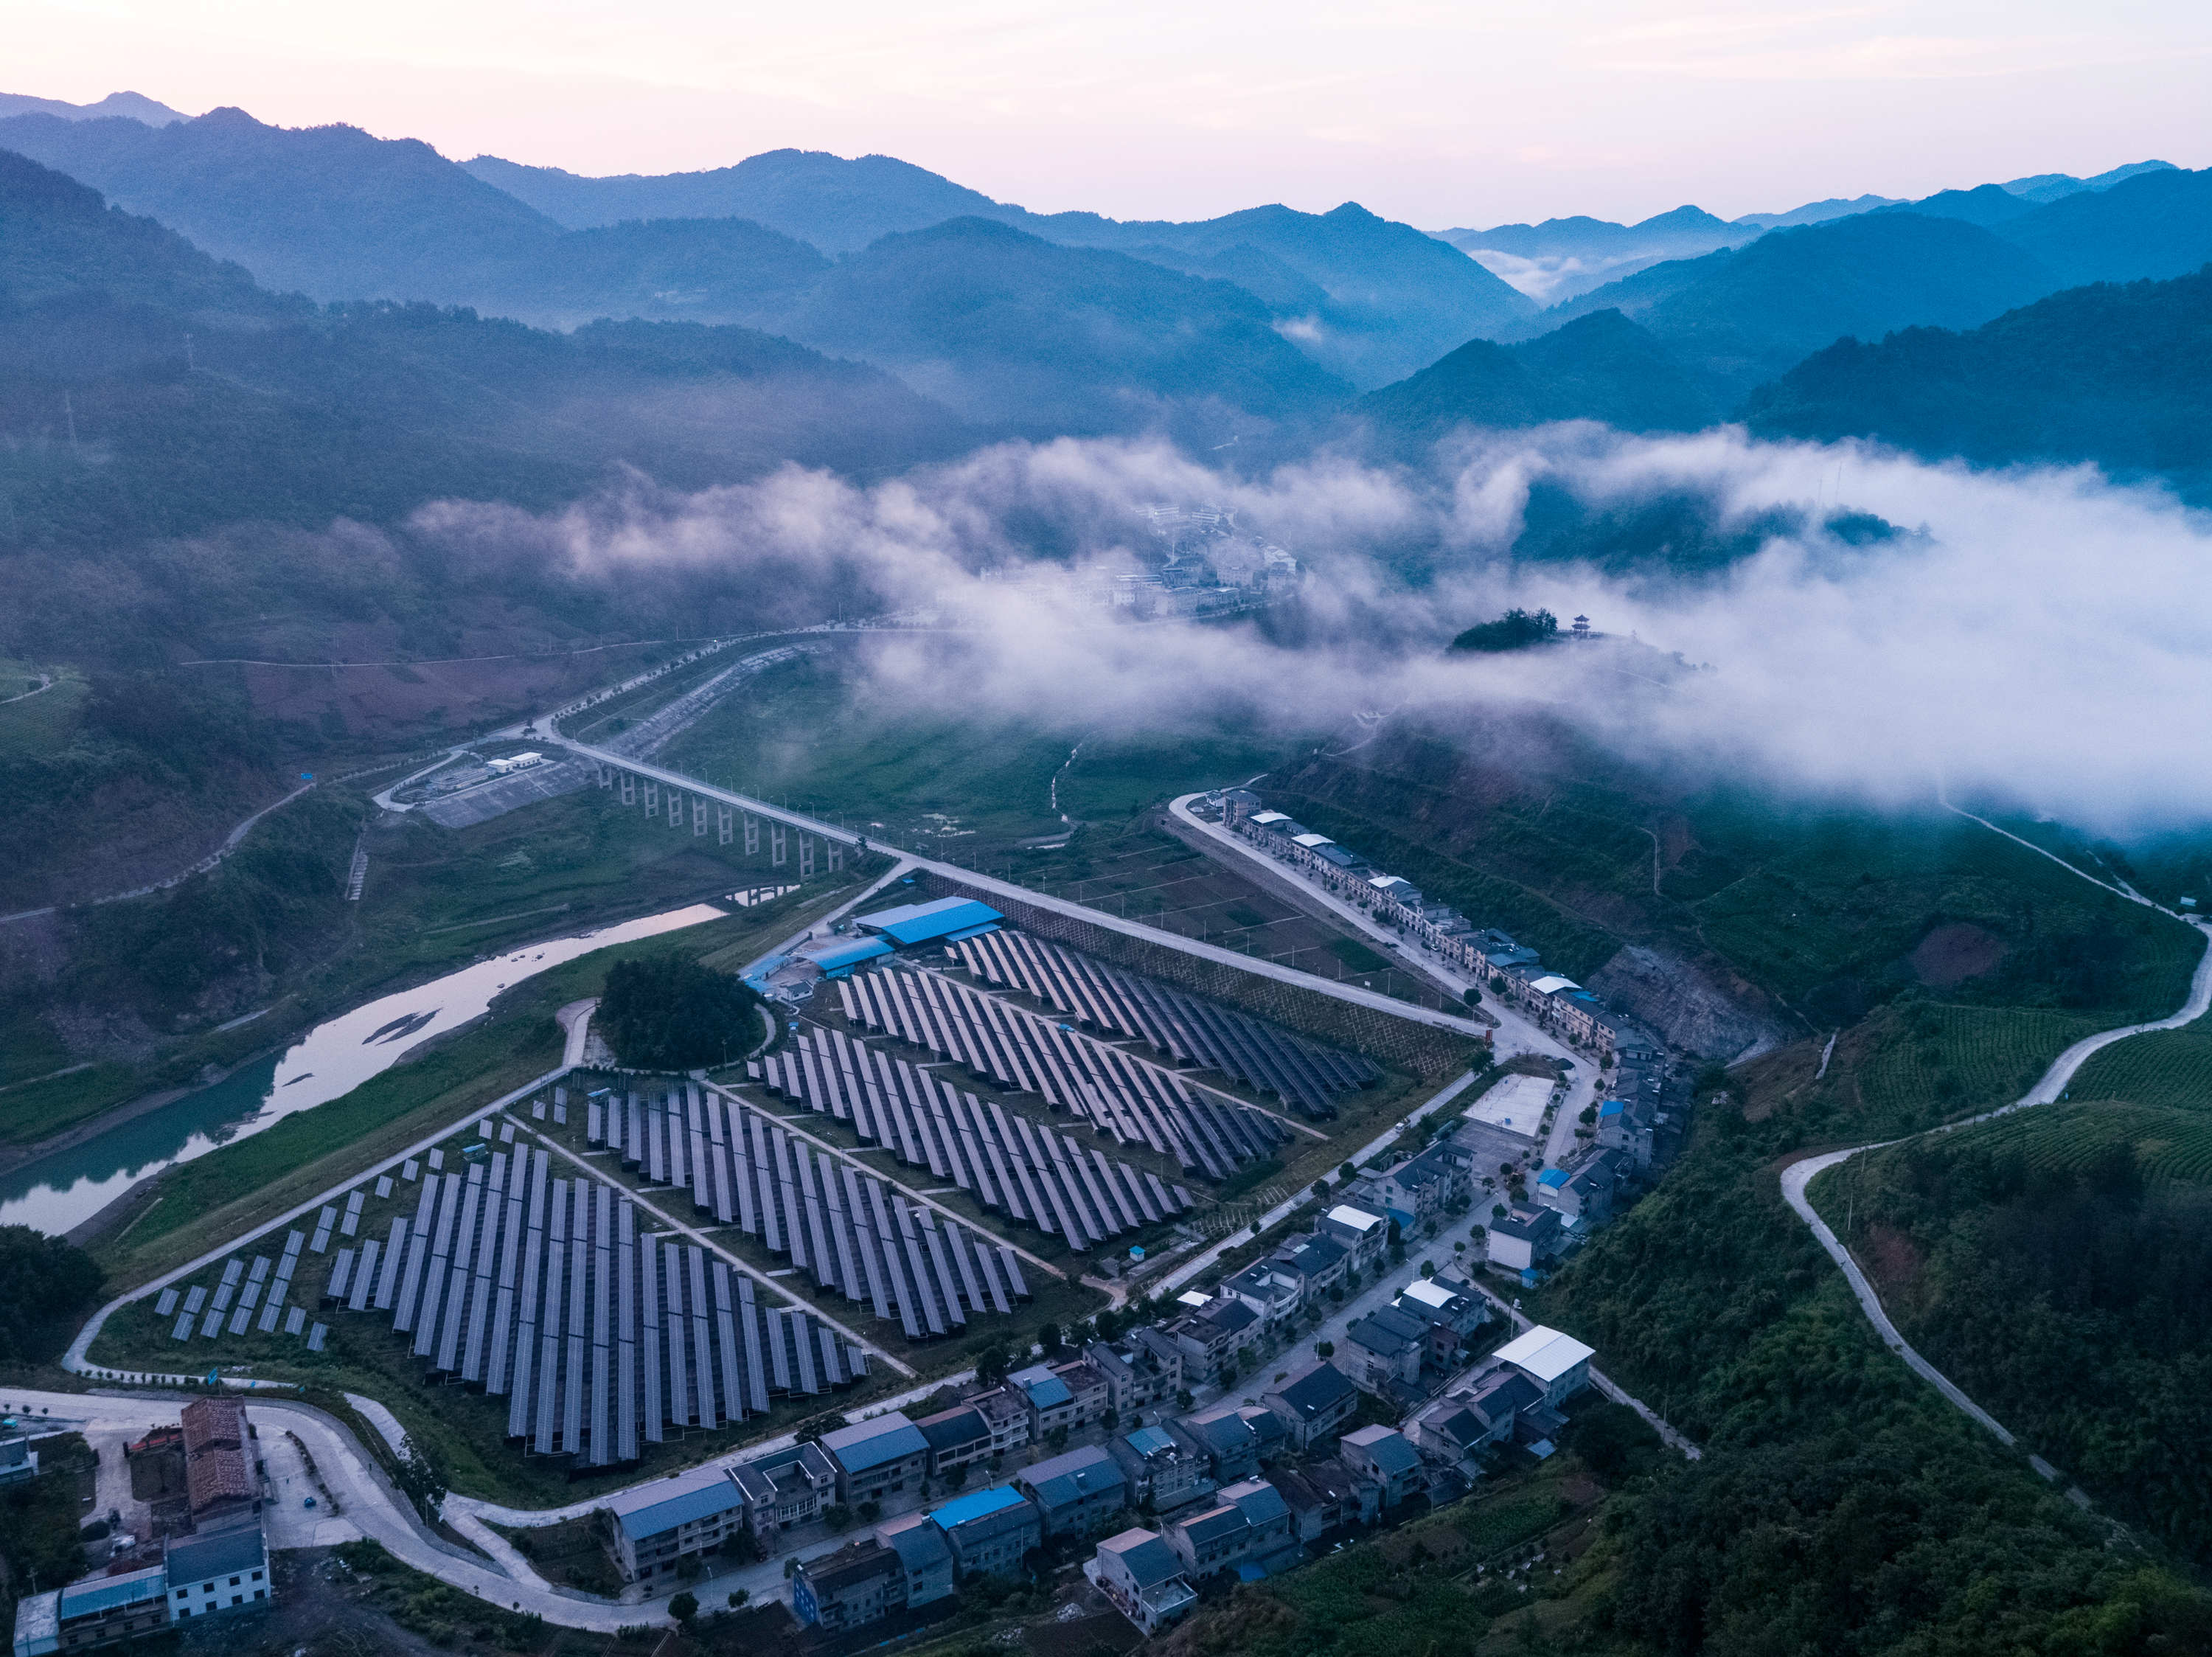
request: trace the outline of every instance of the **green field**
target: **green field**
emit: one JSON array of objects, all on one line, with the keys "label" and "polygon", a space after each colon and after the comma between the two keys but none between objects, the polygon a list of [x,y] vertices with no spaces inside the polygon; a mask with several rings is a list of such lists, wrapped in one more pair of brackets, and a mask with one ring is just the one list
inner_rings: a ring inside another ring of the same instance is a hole
[{"label": "green field", "polygon": [[[1567,975],[1584,979],[1624,943],[1643,944],[1722,966],[1802,1016],[1804,1026],[1833,1030],[1901,996],[1923,992],[1951,1003],[2048,1008],[2100,1016],[2106,1024],[2169,1014],[2181,1001],[2203,941],[2190,928],[2095,886],[2044,856],[1965,819],[1929,808],[1894,813],[1794,805],[1765,792],[1715,789],[1692,795],[1553,731],[1426,731],[1405,726],[1347,757],[1310,756],[1262,785],[1270,801],[1458,907],[1474,921],[1508,930]],[[1938,978],[1914,953],[1931,935],[1947,927],[1986,939],[1990,958],[1960,978]]]},{"label": "green field", "polygon": [[2003,1008],[1917,1002],[1907,1007],[1884,1010],[1838,1047],[1867,1121],[1889,1131],[1919,1127],[2008,1103],[2025,1093],[2060,1051],[2082,1037],[2108,1026],[2111,1021],[2039,1008]]},{"label": "green field", "polygon": [[2202,1316],[2212,1281],[2212,1111],[2081,1098],[1857,1156],[1820,1176],[1812,1193],[1824,1217],[1850,1244],[1904,1333],[1966,1391],[2112,1511],[2201,1568],[2212,1558],[2212,1435],[2203,1413],[2200,1379],[2212,1364],[2212,1342]]},{"label": "green field", "polygon": [[[358,795],[313,794],[258,825],[246,849],[211,874],[171,893],[104,907],[69,921],[72,957],[65,981],[76,997],[140,1013],[160,1028],[183,1028],[183,1037],[143,1062],[106,1061],[88,1071],[0,1091],[0,1139],[31,1142],[149,1092],[189,1084],[209,1064],[222,1070],[291,1039],[316,1020],[515,945],[714,897],[770,875],[795,881],[795,865],[773,870],[765,850],[748,860],[741,845],[669,831],[592,788],[455,832],[413,818],[382,820],[368,833],[369,869],[362,903],[343,904],[338,892],[362,817]],[[73,1057],[38,1009],[26,1005],[10,1014],[14,1039],[0,1044],[0,1080],[38,1077],[70,1065]],[[221,960],[251,951],[276,982],[261,991],[268,1013],[233,1033],[208,1028],[258,1004],[205,1003]],[[889,865],[856,860],[836,882],[818,872],[821,890]]]}]

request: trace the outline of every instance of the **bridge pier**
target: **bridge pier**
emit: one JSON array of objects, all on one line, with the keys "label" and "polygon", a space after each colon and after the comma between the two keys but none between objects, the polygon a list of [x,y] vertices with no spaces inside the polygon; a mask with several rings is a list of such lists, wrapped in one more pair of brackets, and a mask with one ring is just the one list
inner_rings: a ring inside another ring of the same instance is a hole
[{"label": "bridge pier", "polygon": [[732,808],[727,805],[716,802],[718,842],[719,845],[730,845],[733,839],[733,818]]},{"label": "bridge pier", "polygon": [[773,867],[781,867],[786,862],[786,829],[782,824],[771,822],[769,832],[771,856],[770,860]]},{"label": "bridge pier", "polygon": [[747,814],[743,819],[744,855],[749,857],[757,855],[760,850],[760,821]]},{"label": "bridge pier", "polygon": [[667,796],[667,824],[672,832],[680,832],[684,825],[684,798],[671,789]]},{"label": "bridge pier", "polygon": [[695,796],[692,802],[693,833],[695,838],[703,837],[707,833],[708,821],[708,802],[702,798]]},{"label": "bridge pier", "polygon": [[815,847],[812,839],[802,834],[799,839],[799,871],[802,880],[811,878],[814,873],[815,861]]},{"label": "bridge pier", "polygon": [[619,803],[626,807],[635,803],[636,788],[636,780],[633,773],[623,771],[619,774]]},{"label": "bridge pier", "polygon": [[658,814],[659,794],[659,785],[655,781],[649,779],[644,783],[644,815],[651,819]]},{"label": "bridge pier", "polygon": [[830,840],[825,842],[827,855],[827,867],[831,873],[841,871],[842,867],[843,844],[840,842]]}]

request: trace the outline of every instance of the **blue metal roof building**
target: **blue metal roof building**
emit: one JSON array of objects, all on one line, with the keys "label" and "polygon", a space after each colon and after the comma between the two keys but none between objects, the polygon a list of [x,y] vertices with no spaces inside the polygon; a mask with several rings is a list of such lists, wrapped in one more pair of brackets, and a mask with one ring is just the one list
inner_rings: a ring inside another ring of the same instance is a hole
[{"label": "blue metal roof building", "polygon": [[800,947],[795,953],[815,963],[825,977],[834,978],[843,976],[865,961],[892,954],[892,947],[879,938],[835,939]]},{"label": "blue metal roof building", "polygon": [[936,1509],[929,1517],[939,1528],[949,1532],[960,1526],[1012,1507],[1025,1505],[1026,1498],[1012,1485],[1001,1485],[963,1495]]},{"label": "blue metal roof building", "polygon": [[906,947],[933,941],[952,941],[992,929],[1006,918],[1000,912],[975,899],[951,897],[922,904],[905,905],[855,917],[854,925],[863,931],[888,937],[896,947]]}]

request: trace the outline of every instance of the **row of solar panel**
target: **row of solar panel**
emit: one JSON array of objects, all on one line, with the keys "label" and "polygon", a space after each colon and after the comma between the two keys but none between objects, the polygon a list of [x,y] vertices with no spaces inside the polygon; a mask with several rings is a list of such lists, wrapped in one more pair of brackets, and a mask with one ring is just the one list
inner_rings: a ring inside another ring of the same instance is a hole
[{"label": "row of solar panel", "polygon": [[600,1114],[603,1140],[652,1180],[690,1188],[695,1206],[741,1229],[813,1273],[817,1284],[870,1306],[877,1317],[897,1318],[909,1338],[927,1338],[963,1328],[970,1313],[1008,1313],[1030,1295],[1014,1250],[997,1239],[949,1219],[787,1130],[777,1118],[713,1090],[690,1083],[651,1099],[632,1093]]},{"label": "row of solar panel", "polygon": [[1267,1114],[1195,1092],[1171,1070],[938,973],[884,970],[840,981],[847,1018],[960,1061],[1006,1088],[1040,1093],[1055,1107],[1080,1112],[1121,1142],[1140,1142],[1213,1179],[1227,1179],[1242,1163],[1266,1154],[1288,1133]]},{"label": "row of solar panel", "polygon": [[951,1181],[985,1206],[1065,1237],[1072,1247],[1084,1251],[1149,1223],[1179,1215],[1191,1205],[1188,1193],[1132,1165],[1106,1157],[1068,1136],[1035,1125],[1020,1115],[960,1092],[921,1069],[856,1042],[841,1031],[801,1031],[793,1049],[749,1063],[749,1073],[771,1088],[850,1124],[860,1136],[893,1149],[903,1162]]},{"label": "row of solar panel", "polygon": [[[251,1325],[267,1334],[276,1331],[306,1235],[294,1229],[271,1276],[272,1264],[266,1256],[255,1256],[249,1276],[246,1261],[236,1256],[228,1260],[211,1297],[204,1285],[191,1285],[179,1310],[179,1292],[173,1288],[164,1288],[155,1301],[155,1315],[165,1319],[176,1313],[171,1337],[179,1342],[189,1340],[196,1333],[209,1339],[222,1334],[243,1335]],[[285,1327],[287,1334],[298,1333],[296,1318]],[[254,1317],[257,1304],[261,1308],[258,1324]]]},{"label": "row of solar panel", "polygon": [[510,1158],[506,1153],[425,1181],[414,1219],[394,1217],[387,1237],[340,1252],[328,1293],[350,1312],[386,1312],[434,1373],[456,1376],[509,1399],[508,1432],[539,1453],[580,1455],[597,1466],[636,1459],[641,1441],[660,1442],[671,1429],[721,1426],[769,1410],[772,1392],[818,1393],[860,1378],[866,1355],[804,1309],[764,1303],[750,1279],[697,1246],[637,1231],[635,1204],[603,1180],[550,1179],[549,1154],[542,1149]]},{"label": "row of solar panel", "polygon": [[1140,1039],[1176,1061],[1207,1066],[1291,1103],[1318,1118],[1334,1116],[1334,1096],[1373,1084],[1381,1072],[1365,1058],[1302,1039],[1279,1027],[1104,965],[1063,947],[1024,934],[1000,932],[961,941],[955,947],[963,965],[980,979],[1021,990],[1062,1012],[1122,1036]]}]

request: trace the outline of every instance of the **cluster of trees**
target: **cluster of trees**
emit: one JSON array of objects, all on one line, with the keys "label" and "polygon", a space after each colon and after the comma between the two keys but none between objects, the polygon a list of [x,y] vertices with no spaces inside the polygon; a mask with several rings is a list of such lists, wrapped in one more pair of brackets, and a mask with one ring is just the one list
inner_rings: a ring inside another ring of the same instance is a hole
[{"label": "cluster of trees", "polygon": [[60,1238],[46,1235],[23,1225],[0,1226],[0,1364],[28,1365],[51,1362],[60,1355],[82,1319],[96,1306],[105,1275],[88,1254]]},{"label": "cluster of trees", "polygon": [[755,1047],[760,1039],[759,996],[738,978],[714,971],[684,956],[617,960],[608,971],[594,1022],[622,1061],[645,1069],[682,1069],[723,1063]]},{"label": "cluster of trees", "polygon": [[1557,618],[1547,610],[1540,609],[1533,612],[1516,607],[1492,620],[1468,628],[1455,637],[1449,649],[1457,652],[1499,653],[1513,651],[1553,642],[1559,633]]}]

